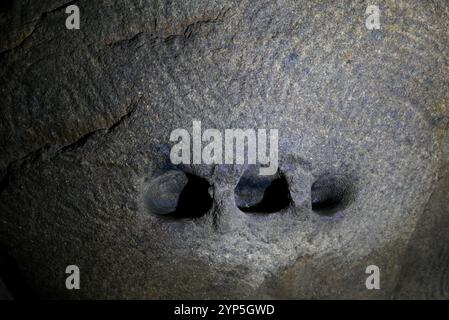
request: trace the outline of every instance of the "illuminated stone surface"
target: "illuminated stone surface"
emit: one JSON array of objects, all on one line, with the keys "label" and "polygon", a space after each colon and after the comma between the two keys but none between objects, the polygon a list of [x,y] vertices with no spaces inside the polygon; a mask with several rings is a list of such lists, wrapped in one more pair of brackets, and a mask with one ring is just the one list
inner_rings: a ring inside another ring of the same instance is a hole
[{"label": "illuminated stone surface", "polygon": [[[1,7],[0,81],[1,100],[0,151],[0,244],[17,262],[29,285],[40,297],[95,298],[384,298],[420,295],[420,283],[409,269],[401,273],[402,259],[414,259],[413,246],[437,260],[441,256],[431,253],[435,240],[413,241],[416,222],[426,221],[425,213],[435,218],[420,230],[429,236],[448,206],[433,207],[428,198],[447,196],[447,185],[437,174],[443,160],[440,152],[448,121],[449,75],[448,4],[444,1],[387,1],[381,7],[381,31],[368,31],[365,27],[365,3],[323,4],[318,1],[217,1],[143,1],[141,6],[131,1],[76,1],[81,10],[81,30],[65,30],[64,1],[38,1],[27,7],[9,2]],[[283,211],[261,215],[239,211],[235,202],[235,188],[246,169],[242,166],[217,166],[195,165],[175,168],[204,179],[211,187],[207,191],[214,201],[203,214],[169,219],[150,213],[144,201],[147,184],[169,169],[169,133],[176,128],[190,128],[193,119],[200,120],[207,128],[279,128],[279,169],[288,184],[291,202]],[[311,187],[321,176],[343,175],[351,185],[350,201],[331,216],[312,211]],[[73,263],[81,269],[82,291],[66,291],[64,269]],[[444,280],[428,284],[431,297],[437,285],[443,297],[448,297],[448,258],[437,263],[445,272],[430,270]],[[381,291],[365,289],[365,268],[372,263],[381,268]]]}]

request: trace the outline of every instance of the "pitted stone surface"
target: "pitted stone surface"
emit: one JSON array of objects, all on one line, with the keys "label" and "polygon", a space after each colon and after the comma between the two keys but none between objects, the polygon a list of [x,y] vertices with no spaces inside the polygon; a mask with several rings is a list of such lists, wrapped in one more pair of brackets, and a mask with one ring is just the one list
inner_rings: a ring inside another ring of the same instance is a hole
[{"label": "pitted stone surface", "polygon": [[[25,21],[7,22],[20,14],[16,6],[6,7],[0,20],[6,30],[0,51],[1,135],[0,243],[16,260],[32,289],[44,298],[391,298],[400,278],[402,258],[433,189],[441,161],[438,132],[448,123],[449,53],[448,29],[449,7],[443,0],[425,4],[420,1],[388,1],[381,3],[382,30],[370,31],[365,28],[365,3],[356,1],[337,4],[333,1],[278,1],[261,2],[243,1],[114,1],[74,1],[81,8],[81,30],[66,31],[63,1],[42,1],[26,9]],[[166,220],[148,211],[144,199],[147,183],[168,170],[171,131],[179,127],[191,131],[192,120],[201,120],[204,128],[279,128],[279,169],[288,183],[292,203],[280,213],[261,215],[243,213],[236,207],[234,191],[246,166],[185,166],[181,170],[209,181],[214,204],[206,214],[195,218]],[[333,216],[321,216],[311,210],[311,184],[324,175],[344,175],[351,183],[351,202]],[[64,269],[71,263],[81,268],[83,291],[66,291]],[[382,291],[367,291],[365,268],[374,263],[382,269]]]}]

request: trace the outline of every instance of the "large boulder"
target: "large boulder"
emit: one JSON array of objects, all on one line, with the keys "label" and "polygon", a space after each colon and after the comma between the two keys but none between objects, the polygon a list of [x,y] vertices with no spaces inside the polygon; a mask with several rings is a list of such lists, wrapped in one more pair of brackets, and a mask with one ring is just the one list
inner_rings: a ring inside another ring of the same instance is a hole
[{"label": "large boulder", "polygon": [[[385,298],[418,295],[420,283],[401,288],[401,280],[410,278],[401,268],[404,255],[411,257],[409,248],[417,222],[424,219],[442,161],[441,143],[449,117],[448,5],[446,1],[386,1],[381,3],[381,30],[366,29],[366,2],[304,1],[77,1],[81,12],[80,30],[65,29],[65,1],[8,1],[1,10],[0,82],[1,100],[0,151],[0,242],[3,252],[13,258],[32,293],[43,298]],[[171,131],[180,127],[191,131],[193,119],[201,121],[203,128],[279,129],[279,170],[270,182],[261,178],[247,165],[173,165],[169,159]],[[67,265],[78,265],[81,273],[81,290],[66,290],[65,282]],[[381,290],[367,290],[365,269],[372,264],[381,269]],[[171,200],[187,202],[187,209],[169,215],[174,202],[158,196],[164,192],[178,193]],[[271,202],[289,199],[267,209],[252,203],[273,191]],[[420,250],[431,249],[431,240]],[[178,194],[184,188],[188,197]],[[443,296],[448,296],[448,281]]]}]

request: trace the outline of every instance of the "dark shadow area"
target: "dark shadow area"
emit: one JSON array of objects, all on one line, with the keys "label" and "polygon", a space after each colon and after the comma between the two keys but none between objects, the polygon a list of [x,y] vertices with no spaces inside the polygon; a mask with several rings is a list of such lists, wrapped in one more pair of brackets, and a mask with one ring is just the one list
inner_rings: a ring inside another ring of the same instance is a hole
[{"label": "dark shadow area", "polygon": [[289,206],[291,202],[288,185],[284,177],[280,176],[268,183],[261,178],[260,184],[255,176],[254,179],[242,178],[236,188],[235,192],[237,197],[241,195],[247,189],[253,189],[246,192],[247,194],[257,196],[258,192],[262,198],[260,202],[255,203],[251,205],[243,205],[237,201],[236,202],[239,209],[244,212],[249,213],[263,213],[267,214],[281,211]]},{"label": "dark shadow area", "polygon": [[18,300],[30,300],[35,299],[35,296],[24,280],[14,259],[2,251],[0,251],[0,277],[13,299]]},{"label": "dark shadow area", "polygon": [[177,206],[175,212],[166,216],[170,218],[195,218],[200,217],[204,215],[212,208],[213,200],[209,193],[210,184],[206,179],[190,174],[186,173],[188,181],[181,193],[179,197]]}]

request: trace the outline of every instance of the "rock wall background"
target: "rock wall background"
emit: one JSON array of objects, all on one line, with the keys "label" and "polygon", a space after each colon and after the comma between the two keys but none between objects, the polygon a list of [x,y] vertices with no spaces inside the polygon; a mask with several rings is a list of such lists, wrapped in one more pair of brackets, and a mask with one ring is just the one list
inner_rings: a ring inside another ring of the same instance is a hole
[{"label": "rock wall background", "polygon": [[[0,138],[0,242],[2,251],[13,257],[31,290],[41,297],[92,298],[247,298],[448,298],[447,247],[448,209],[447,158],[449,66],[449,7],[446,1],[343,1],[73,1],[47,1],[6,1],[1,5],[0,80],[1,99]],[[146,184],[165,169],[169,132],[175,128],[190,128],[193,119],[201,119],[206,128],[282,128],[280,140],[280,170],[286,175],[293,204],[283,212],[266,216],[246,215],[235,207],[234,190],[245,168],[191,167],[182,169],[207,179],[214,189],[214,206],[205,217],[165,223],[144,209],[142,197]],[[323,174],[346,174],[355,188],[353,203],[331,220],[316,214],[310,207],[310,185]],[[65,291],[63,269],[75,260],[84,271],[82,294]],[[364,268],[373,261],[381,266],[383,290],[375,292],[364,289]],[[365,28],[365,8],[369,3],[381,6],[382,30],[370,31]],[[81,29],[73,31],[64,27],[66,5],[75,4],[81,8]]]}]

